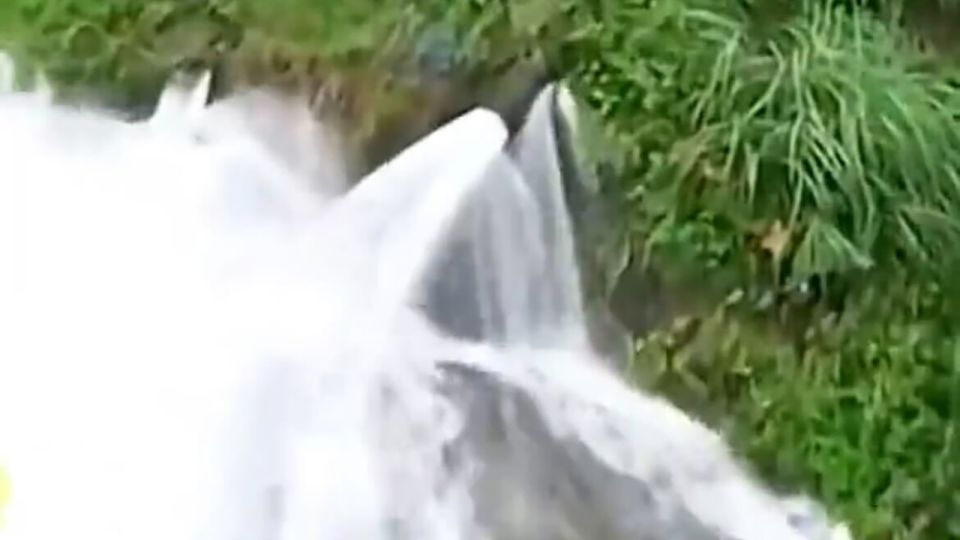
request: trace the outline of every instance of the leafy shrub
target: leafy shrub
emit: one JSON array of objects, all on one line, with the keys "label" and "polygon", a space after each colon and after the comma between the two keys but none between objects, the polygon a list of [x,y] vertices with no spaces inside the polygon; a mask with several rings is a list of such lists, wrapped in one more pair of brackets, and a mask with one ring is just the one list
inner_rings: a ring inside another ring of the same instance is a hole
[{"label": "leafy shrub", "polygon": [[182,2],[166,0],[139,1],[133,0],[70,0],[51,2],[35,0],[12,0],[4,3],[1,14],[5,25],[0,27],[0,44],[23,62],[41,69],[63,94],[78,91],[90,92],[118,107],[135,107],[154,102],[159,90],[173,68],[190,61],[198,61],[236,46],[242,40],[244,29],[233,20],[221,2]]},{"label": "leafy shrub", "polygon": [[210,66],[235,61],[265,62],[275,74],[292,69],[325,68],[329,71],[380,70],[401,76],[418,54],[433,27],[453,34],[447,51],[461,72],[468,67],[491,67],[507,62],[531,46],[536,35],[559,13],[558,3],[529,0],[515,4],[493,1],[461,0],[356,0],[349,2],[313,2],[309,0],[281,0],[266,2],[255,0],[11,0],[0,4],[0,47],[13,51],[22,60],[39,64],[61,89],[72,87],[123,92],[135,87],[155,90],[174,68],[190,61]]},{"label": "leafy shrub", "polygon": [[736,306],[728,305],[705,317],[685,320],[640,342],[634,364],[635,376],[717,425],[725,426],[731,438],[767,479],[775,479],[788,490],[801,486],[824,500],[834,513],[851,521],[857,538],[866,540],[960,538],[960,432],[960,339],[935,318],[914,311],[888,318],[858,315],[821,319],[797,345],[767,334],[735,314]]}]

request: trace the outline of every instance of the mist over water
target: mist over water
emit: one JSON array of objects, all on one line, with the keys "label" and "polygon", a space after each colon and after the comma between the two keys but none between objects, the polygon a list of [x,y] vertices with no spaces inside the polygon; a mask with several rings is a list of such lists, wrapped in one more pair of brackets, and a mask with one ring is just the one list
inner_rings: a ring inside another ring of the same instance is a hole
[{"label": "mist over water", "polygon": [[170,86],[149,121],[132,123],[92,109],[54,105],[45,94],[6,92],[0,100],[0,464],[10,477],[12,498],[0,527],[0,539],[195,540],[396,540],[840,539],[814,505],[777,497],[754,481],[732,458],[720,438],[670,405],[627,386],[589,347],[557,138],[563,88],[550,86],[536,99],[520,132],[512,136],[496,113],[477,109],[441,128],[353,186],[337,134],[293,99],[253,90],[207,106],[207,79],[191,87]]}]

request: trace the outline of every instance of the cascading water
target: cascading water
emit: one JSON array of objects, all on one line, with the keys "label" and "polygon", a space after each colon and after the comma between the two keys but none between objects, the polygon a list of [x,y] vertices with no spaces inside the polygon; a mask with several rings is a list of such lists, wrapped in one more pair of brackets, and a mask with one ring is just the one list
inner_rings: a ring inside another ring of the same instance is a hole
[{"label": "cascading water", "polygon": [[249,92],[207,107],[203,82],[192,91],[171,86],[150,122],[127,123],[100,112],[59,106],[31,93],[8,93],[0,99],[0,460],[12,492],[0,526],[2,540],[94,539],[101,540],[382,540],[840,539],[813,507],[775,497],[744,474],[718,437],[664,402],[630,389],[588,349],[570,222],[566,215],[556,139],[556,86],[543,91],[515,138],[494,113],[476,109],[430,135],[349,190],[335,135],[289,100],[263,92]]}]

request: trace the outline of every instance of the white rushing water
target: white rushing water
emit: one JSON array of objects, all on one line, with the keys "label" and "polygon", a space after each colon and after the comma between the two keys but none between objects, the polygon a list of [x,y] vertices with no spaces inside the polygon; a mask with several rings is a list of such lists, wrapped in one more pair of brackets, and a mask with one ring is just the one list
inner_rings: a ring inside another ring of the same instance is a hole
[{"label": "white rushing water", "polygon": [[778,498],[749,478],[718,437],[665,402],[632,389],[588,350],[570,222],[566,214],[555,134],[557,88],[544,90],[516,138],[494,112],[475,110],[440,129],[350,189],[335,134],[292,100],[253,91],[208,106],[203,78],[196,88],[169,87],[151,121],[131,124],[92,109],[53,105],[47,92],[0,95],[0,469],[11,494],[0,527],[2,540],[375,540],[824,539],[845,537],[800,500]]}]

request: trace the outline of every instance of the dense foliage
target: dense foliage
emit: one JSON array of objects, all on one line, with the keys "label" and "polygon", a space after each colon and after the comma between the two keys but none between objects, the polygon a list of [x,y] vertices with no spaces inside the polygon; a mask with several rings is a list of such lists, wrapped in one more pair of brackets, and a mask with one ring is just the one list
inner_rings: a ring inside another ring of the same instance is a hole
[{"label": "dense foliage", "polygon": [[570,47],[581,88],[631,152],[620,186],[629,204],[635,256],[668,276],[674,287],[710,298],[637,343],[636,376],[726,430],[767,477],[807,488],[851,520],[860,539],[960,538],[960,369],[954,281],[960,215],[957,72],[944,53],[924,48],[923,35],[898,24],[897,6],[832,2],[760,3],[664,1],[618,4],[616,19],[597,19]]},{"label": "dense foliage", "polygon": [[854,521],[858,538],[957,538],[960,472],[957,461],[960,443],[956,433],[960,404],[957,398],[960,338],[922,307],[879,316],[855,311],[817,321],[796,344],[765,335],[763,327],[730,314],[741,307],[736,297],[713,313],[679,320],[670,328],[641,340],[633,368],[642,380],[656,380],[656,386],[689,409],[700,411],[708,421],[727,430],[765,477],[779,479],[782,488],[802,487],[826,500],[833,508]]},{"label": "dense foliage", "polygon": [[333,73],[361,79],[351,90],[379,106],[390,87],[430,75],[483,77],[536,48],[600,114],[607,136],[623,149],[605,185],[620,203],[634,261],[668,276],[665,288],[693,292],[701,299],[638,340],[632,374],[725,431],[768,479],[788,489],[805,488],[853,524],[856,537],[866,540],[960,538],[960,330],[954,273],[960,269],[960,87],[948,20],[960,20],[960,8],[946,1],[766,0],[354,0],[350,2],[311,2],[307,0],[12,0],[0,3],[0,42],[23,60],[42,67],[64,92],[92,89],[125,106],[149,103],[171,70],[186,61],[234,69],[274,83],[308,84]]}]

